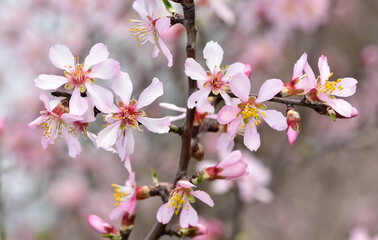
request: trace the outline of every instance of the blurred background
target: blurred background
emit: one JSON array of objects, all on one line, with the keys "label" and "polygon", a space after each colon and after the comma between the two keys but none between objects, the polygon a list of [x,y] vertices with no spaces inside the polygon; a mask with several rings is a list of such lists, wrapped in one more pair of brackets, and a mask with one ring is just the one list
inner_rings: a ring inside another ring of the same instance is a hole
[{"label": "blurred background", "polygon": [[[262,165],[266,184],[272,193],[272,198],[266,201],[243,202],[234,188],[222,195],[212,194],[216,206],[211,209],[201,203],[195,203],[195,209],[220,232],[203,239],[274,240],[347,240],[355,227],[361,227],[372,235],[378,234],[378,144],[378,78],[378,1],[374,0],[198,0],[197,5],[197,24],[199,28],[197,47],[197,60],[203,65],[202,49],[209,40],[217,41],[225,51],[223,64],[228,65],[238,61],[252,65],[252,92],[256,93],[265,79],[279,78],[287,83],[291,78],[294,64],[305,51],[308,55],[308,61],[317,75],[317,60],[322,54],[326,55],[335,79],[342,77],[353,77],[359,81],[356,94],[346,99],[359,110],[359,116],[348,120],[338,119],[334,122],[330,117],[318,115],[310,109],[297,108],[301,115],[302,130],[294,146],[290,146],[285,132],[277,132],[264,125],[259,129],[262,145],[254,155]],[[44,151],[40,145],[41,129],[29,130],[26,125],[38,117],[44,108],[38,97],[41,90],[34,86],[34,79],[40,74],[63,74],[48,60],[49,48],[56,43],[67,45],[75,55],[83,59],[95,43],[101,42],[107,45],[111,57],[120,62],[122,70],[129,73],[134,86],[135,98],[157,76],[164,84],[164,94],[147,110],[152,118],[180,114],[159,107],[158,102],[168,102],[185,107],[186,79],[184,71],[186,35],[182,26],[174,26],[163,37],[174,57],[174,65],[169,69],[163,54],[152,60],[152,45],[148,44],[139,47],[136,38],[131,36],[129,18],[139,18],[133,9],[131,0],[0,0],[0,141],[0,234],[0,239],[38,239],[42,240],[85,239],[102,239],[88,224],[87,216],[94,213],[108,222],[108,215],[114,206],[112,183],[123,184],[128,175],[116,155],[95,148],[91,142],[82,140],[82,154],[75,159],[70,159],[65,142],[59,141]],[[150,169],[157,169],[159,181],[173,181],[179,156],[180,140],[175,134],[156,135],[145,131],[136,134],[136,147],[132,162],[138,185],[151,185]],[[161,204],[160,198],[138,201],[136,224],[130,239],[143,239],[154,223],[156,211]],[[205,159],[218,160],[215,143],[220,134],[210,133],[204,135],[201,141],[205,148]],[[104,123],[99,119],[89,129],[97,134]],[[285,112],[285,106],[268,102],[269,107]],[[211,192],[212,186],[204,183],[201,188]],[[242,150],[242,138],[238,137],[236,144]],[[250,168],[251,176],[260,171]],[[160,16],[167,15],[162,6]],[[191,174],[197,164],[191,163]],[[110,222],[118,227],[119,221]]]}]

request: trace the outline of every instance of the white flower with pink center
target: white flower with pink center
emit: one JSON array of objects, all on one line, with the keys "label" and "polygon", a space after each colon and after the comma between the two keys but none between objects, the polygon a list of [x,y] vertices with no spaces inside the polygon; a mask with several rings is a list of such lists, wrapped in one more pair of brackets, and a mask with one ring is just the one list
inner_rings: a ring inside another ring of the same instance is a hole
[{"label": "white flower with pink center", "polygon": [[205,71],[199,63],[192,58],[187,58],[185,65],[185,74],[195,81],[196,79],[199,90],[190,95],[188,99],[188,108],[200,107],[203,110],[209,112],[214,112],[214,107],[208,102],[208,97],[211,92],[216,95],[220,94],[228,106],[232,103],[230,97],[227,93],[230,89],[229,84],[230,78],[238,73],[244,73],[246,70],[246,66],[241,63],[236,63],[221,69],[221,63],[223,59],[223,50],[218,43],[211,41],[206,44],[206,45],[203,51],[204,58],[206,59],[206,63],[210,71]]},{"label": "white flower with pink center", "polygon": [[239,99],[239,104],[229,105],[224,106],[218,113],[218,122],[221,124],[227,124],[227,132],[230,140],[233,140],[240,127],[245,128],[244,141],[245,146],[252,151],[256,151],[260,145],[260,136],[257,130],[257,126],[261,124],[262,118],[271,127],[276,130],[282,131],[287,129],[286,119],[281,112],[274,110],[266,110],[266,107],[263,102],[271,99],[282,90],[283,84],[281,80],[277,79],[271,79],[264,82],[259,91],[258,97],[249,97],[250,87],[251,87],[249,79],[243,73],[239,73],[230,79],[230,86],[231,90]]},{"label": "white flower with pink center", "polygon": [[82,117],[68,113],[69,111],[68,105],[68,101],[65,100],[61,101],[57,100],[53,101],[49,101],[49,99],[47,95],[41,92],[40,96],[40,100],[44,103],[46,110],[40,112],[42,115],[32,122],[27,125],[31,128],[40,127],[44,130],[41,140],[42,147],[45,149],[47,148],[48,144],[54,144],[57,139],[63,138],[67,145],[69,150],[69,156],[74,158],[80,154],[81,149],[79,141],[70,133],[74,130],[69,124],[77,121],[81,121]]},{"label": "white flower with pink center", "polygon": [[197,187],[188,181],[184,180],[179,180],[176,187],[171,193],[168,203],[163,204],[159,209],[157,213],[157,220],[163,224],[167,224],[171,219],[174,214],[178,214],[181,209],[180,220],[180,226],[183,228],[188,228],[190,224],[190,226],[197,226],[198,222],[198,215],[194,208],[189,204],[195,201],[194,196],[200,200],[213,208],[214,203],[210,196],[206,192],[199,190],[195,191],[191,188]]},{"label": "white flower with pink center", "polygon": [[84,63],[80,64],[79,62],[79,58],[75,58],[67,46],[58,44],[51,47],[49,55],[50,59],[54,66],[65,71],[65,76],[48,75],[42,74],[35,80],[35,85],[40,88],[46,90],[53,90],[58,88],[64,84],[66,89],[73,89],[72,95],[69,106],[75,114],[82,115],[88,108],[88,104],[86,99],[80,96],[85,92],[92,98],[95,105],[100,111],[108,111],[114,107],[113,102],[113,95],[109,90],[94,84],[95,79],[110,79],[116,76],[120,70],[120,66],[118,62],[113,59],[108,59],[109,53],[106,46],[102,43],[98,43],[92,47],[89,54],[85,59]]},{"label": "white flower with pink center", "polygon": [[115,143],[117,152],[122,160],[125,159],[125,155],[131,155],[134,151],[134,139],[132,131],[133,128],[140,130],[139,123],[143,124],[149,131],[161,134],[169,132],[170,126],[170,121],[168,117],[160,118],[150,118],[146,117],[146,113],[140,109],[150,104],[163,94],[163,84],[156,78],[153,79],[151,85],[146,88],[141,94],[137,102],[133,97],[131,100],[132,84],[128,74],[124,72],[121,72],[114,81],[112,88],[119,98],[118,107],[114,110],[107,112],[108,114],[105,118],[109,125],[99,133],[96,140],[97,146],[106,149],[110,149]]},{"label": "white flower with pink center", "polygon": [[147,42],[151,42],[153,44],[154,48],[152,56],[154,58],[158,56],[159,50],[157,43],[158,43],[163,53],[166,57],[168,61],[168,66],[171,67],[173,63],[173,58],[171,53],[161,38],[161,35],[165,33],[169,29],[171,25],[170,18],[166,17],[155,18],[154,15],[157,8],[156,0],[149,0],[149,6],[148,11],[144,0],[136,0],[133,4],[133,8],[137,11],[141,18],[141,20],[130,19],[129,21],[137,24],[129,31],[134,35],[135,35],[140,43],[140,46]]},{"label": "white flower with pink center", "polygon": [[305,71],[310,82],[312,86],[312,88],[306,96],[312,103],[324,102],[327,104],[339,114],[344,117],[349,118],[359,115],[356,109],[346,101],[342,99],[337,99],[333,96],[343,97],[347,97],[351,96],[355,93],[356,89],[357,80],[353,78],[340,78],[335,81],[329,81],[329,78],[334,74],[330,72],[326,56],[322,55],[319,59],[318,64],[320,75],[317,79],[308,63],[305,67]]}]

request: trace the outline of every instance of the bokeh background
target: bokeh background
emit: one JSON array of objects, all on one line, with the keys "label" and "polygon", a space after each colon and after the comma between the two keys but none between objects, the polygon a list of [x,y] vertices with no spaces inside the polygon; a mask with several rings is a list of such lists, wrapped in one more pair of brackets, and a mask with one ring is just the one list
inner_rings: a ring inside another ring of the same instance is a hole
[{"label": "bokeh background", "polygon": [[[219,42],[225,51],[224,65],[239,61],[251,65],[253,69],[251,77],[252,91],[257,92],[264,79],[279,78],[286,82],[290,80],[294,64],[303,52],[307,52],[310,64],[316,73],[318,56],[326,55],[335,79],[339,77],[354,77],[359,81],[356,94],[347,100],[359,110],[359,116],[353,119],[332,121],[329,117],[316,115],[312,110],[298,108],[302,119],[302,131],[293,147],[289,144],[285,132],[277,132],[265,126],[261,126],[262,146],[254,155],[271,171],[270,188],[275,197],[269,202],[240,203],[236,190],[232,190],[223,195],[212,194],[216,206],[211,209],[200,203],[195,206],[204,218],[217,218],[223,222],[220,236],[212,239],[265,240],[348,240],[354,227],[361,227],[373,235],[378,234],[378,124],[378,2],[374,0],[198,0],[197,23],[199,28],[197,50],[198,61],[204,63],[201,50],[210,39]],[[69,159],[64,141],[60,141],[44,150],[40,146],[41,129],[30,130],[25,126],[40,115],[43,105],[38,99],[40,91],[33,83],[38,74],[63,74],[53,66],[48,58],[49,48],[56,43],[67,45],[75,55],[83,60],[94,43],[102,42],[109,48],[110,56],[121,63],[121,69],[129,73],[134,85],[135,97],[157,76],[164,84],[165,93],[157,102],[168,102],[185,107],[186,79],[184,71],[186,31],[180,26],[174,26],[163,37],[174,56],[174,66],[168,69],[164,56],[160,55],[155,59],[151,59],[152,47],[149,43],[139,48],[136,38],[131,36],[129,18],[138,18],[130,0],[0,0],[0,174],[1,181],[0,214],[0,239],[27,239],[55,240],[98,239],[102,238],[87,224],[87,216],[94,213],[106,220],[114,204],[112,183],[122,184],[128,175],[116,155],[95,148],[91,142],[82,140],[82,153],[77,159]],[[175,134],[156,135],[146,131],[136,134],[136,153],[131,157],[138,185],[151,184],[150,169],[157,169],[159,181],[173,181],[179,156],[180,138]],[[138,202],[138,213],[131,239],[143,239],[155,221],[155,214],[161,203],[159,197]],[[220,134],[205,134],[201,141],[205,147],[205,158],[217,160],[215,143]],[[153,117],[179,114],[160,108],[156,102],[147,111]],[[90,129],[97,133],[104,123],[99,119]],[[270,107],[285,111],[283,105],[271,103]],[[235,236],[232,232],[236,226],[241,232]],[[200,187],[211,191],[207,183]],[[161,16],[167,15],[162,7]],[[120,222],[114,221],[114,225],[118,227]],[[193,161],[191,171],[196,167]],[[237,143],[242,148],[239,137]]]}]

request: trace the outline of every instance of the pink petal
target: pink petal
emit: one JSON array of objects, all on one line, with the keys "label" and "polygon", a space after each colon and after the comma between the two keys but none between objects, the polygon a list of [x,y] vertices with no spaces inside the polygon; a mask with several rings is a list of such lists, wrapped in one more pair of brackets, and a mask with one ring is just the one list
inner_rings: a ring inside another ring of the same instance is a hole
[{"label": "pink petal", "polygon": [[260,136],[258,132],[257,133],[257,128],[254,123],[254,122],[250,120],[247,125],[245,130],[244,139],[244,144],[248,149],[252,151],[256,151],[260,146]]},{"label": "pink petal", "polygon": [[183,228],[188,228],[190,224],[190,226],[197,226],[198,222],[198,215],[197,213],[191,205],[187,202],[186,202],[183,207],[181,211],[180,218],[180,226]]},{"label": "pink petal", "polygon": [[66,113],[62,114],[60,118],[61,118],[61,120],[67,123],[71,123],[77,121],[81,121],[82,119],[82,117],[77,115],[74,115],[69,113]]},{"label": "pink petal", "polygon": [[223,50],[220,45],[217,42],[211,41],[207,43],[203,51],[204,58],[206,59],[206,63],[211,73],[216,73],[220,68],[221,63],[223,59],[223,54],[224,54]]},{"label": "pink petal", "polygon": [[71,67],[75,66],[75,61],[74,57],[68,47],[64,45],[56,44],[50,48],[49,57],[54,66],[60,69],[63,69],[69,71],[69,67]]},{"label": "pink petal", "polygon": [[346,101],[342,99],[333,99],[333,104],[329,104],[336,112],[345,117],[350,118],[355,115],[355,111],[356,109],[350,104]]},{"label": "pink petal", "polygon": [[113,82],[112,88],[115,93],[119,96],[125,105],[128,105],[130,101],[131,95],[133,88],[132,83],[130,79],[129,74],[125,72],[120,72],[117,76]]},{"label": "pink petal", "polygon": [[217,143],[217,150],[219,151],[223,151],[227,153],[231,152],[234,147],[235,144],[234,141],[230,140],[227,133],[222,133],[220,137],[218,138]]},{"label": "pink petal", "polygon": [[251,76],[252,68],[250,64],[245,64],[245,72],[244,70],[245,75],[249,78]]},{"label": "pink petal", "polygon": [[88,94],[92,99],[95,106],[101,111],[105,113],[113,113],[117,111],[117,108],[114,106],[113,101],[113,96],[112,92],[100,86],[97,85],[93,85],[89,83],[86,86]]},{"label": "pink petal", "polygon": [[87,70],[92,66],[104,61],[108,59],[109,53],[109,52],[106,46],[102,43],[96,43],[91,49],[89,54],[85,59],[84,64],[85,70]]},{"label": "pink petal", "polygon": [[232,165],[238,161],[242,160],[243,156],[243,155],[240,150],[236,150],[232,152],[224,159],[218,164],[216,165],[219,167],[226,167]]},{"label": "pink petal", "polygon": [[96,139],[96,145],[105,149],[109,149],[112,145],[113,146],[117,139],[118,131],[120,131],[120,126],[121,122],[119,121],[118,121],[113,124],[100,131]]},{"label": "pink petal", "polygon": [[161,38],[159,36],[158,41],[160,46],[163,53],[167,59],[168,61],[168,67],[172,67],[173,63],[173,57],[170,51],[165,44]]},{"label": "pink petal", "polygon": [[121,204],[117,206],[113,209],[109,215],[109,219],[112,220],[118,219],[120,217],[124,214],[122,203],[123,204],[122,202]]},{"label": "pink petal", "polygon": [[82,115],[87,111],[88,107],[88,105],[87,100],[82,97],[81,96],[80,91],[78,87],[75,87],[69,102],[69,106],[70,114],[81,116]]},{"label": "pink petal", "polygon": [[156,99],[162,95],[163,95],[163,84],[157,78],[153,78],[152,83],[145,89],[143,91],[140,96],[138,100],[137,107],[139,109],[150,104],[156,100]]},{"label": "pink petal", "polygon": [[232,140],[236,137],[235,136],[241,125],[243,120],[241,116],[238,117],[230,122],[227,126],[227,132],[230,140]]},{"label": "pink petal", "polygon": [[48,95],[44,93],[40,93],[39,99],[43,102],[46,109],[47,110],[51,110],[50,105],[50,100],[48,96],[46,96]]},{"label": "pink petal", "polygon": [[170,127],[170,121],[168,117],[160,118],[153,118],[143,117],[139,117],[137,120],[145,126],[149,131],[161,134],[169,132]]},{"label": "pink petal", "polygon": [[220,92],[220,94],[222,97],[226,105],[232,105],[231,97],[225,92]]},{"label": "pink petal", "polygon": [[66,77],[58,76],[54,75],[50,75],[41,74],[39,77],[34,80],[36,86],[44,90],[51,90],[59,88],[61,86],[69,81]]},{"label": "pink petal", "polygon": [[249,97],[250,90],[251,86],[250,81],[247,76],[243,73],[239,73],[237,74],[231,78],[230,83],[229,83],[231,91],[239,98],[243,101],[246,102],[248,101]]},{"label": "pink petal", "polygon": [[309,82],[312,87],[310,88],[316,88],[317,82],[315,75],[313,71],[308,63],[306,63],[305,66],[304,70],[306,75],[307,75],[307,78]]},{"label": "pink petal", "polygon": [[[337,88],[332,92],[332,96],[333,95],[341,97],[348,97],[352,95],[356,92],[356,85],[358,82],[356,79],[352,78],[343,78],[342,81],[335,86]],[[341,86],[343,89],[341,90],[337,87]]]},{"label": "pink petal", "polygon": [[152,17],[154,13],[157,8],[157,4],[156,0],[149,0],[149,15]]},{"label": "pink petal", "polygon": [[[281,112],[274,110],[265,110],[263,111],[259,111],[259,114],[270,127],[278,131],[282,131],[287,129],[287,123],[286,118]],[[263,113],[264,111],[265,115]]]},{"label": "pink petal", "polygon": [[207,75],[205,71],[200,64],[196,62],[193,58],[188,58],[185,63],[185,74],[193,80],[197,80],[201,82],[198,84],[202,85],[206,82],[207,78]]},{"label": "pink petal", "polygon": [[228,81],[235,75],[239,73],[245,73],[246,67],[246,65],[239,62],[232,64],[229,66],[228,67],[226,73],[223,78],[224,81]]},{"label": "pink petal", "polygon": [[160,35],[167,31],[170,27],[171,26],[171,22],[170,18],[166,17],[161,17],[163,18],[160,18],[156,21],[155,26],[156,29],[159,34]]},{"label": "pink petal", "polygon": [[197,198],[206,204],[212,207],[214,206],[214,202],[211,198],[208,193],[205,192],[200,190],[198,190],[190,192],[190,194]]},{"label": "pink petal", "polygon": [[44,122],[47,116],[48,115],[43,115],[39,117],[38,118],[31,122],[27,125],[30,129],[33,129],[37,127],[35,126],[42,124],[40,123]]},{"label": "pink petal", "polygon": [[226,180],[233,180],[238,179],[247,175],[248,175],[248,168],[247,170],[248,165],[243,161],[242,160],[238,160],[238,161],[229,166],[225,167],[224,167],[223,171],[219,173],[219,175],[225,177]]},{"label": "pink petal", "polygon": [[299,60],[298,60],[294,66],[293,72],[293,76],[292,79],[303,76],[303,74],[304,68],[307,62],[307,54],[305,53],[303,53]]},{"label": "pink petal", "polygon": [[97,64],[92,67],[92,70],[89,75],[91,78],[108,79],[112,78],[118,75],[120,71],[120,64],[116,61],[113,59],[108,59],[104,61]]},{"label": "pink petal", "polygon": [[230,106],[231,105],[226,105],[219,111],[217,119],[220,124],[227,124],[231,122],[233,120],[237,118],[237,114],[241,111],[238,107]]},{"label": "pink petal", "polygon": [[299,133],[299,131],[295,131],[292,127],[289,126],[287,130],[288,139],[291,145],[293,145],[294,144],[297,137]]},{"label": "pink petal", "polygon": [[199,90],[191,94],[188,99],[188,108],[192,109],[193,108],[197,105],[198,105],[204,108],[212,110],[214,109],[208,101],[208,95],[210,94],[211,90],[212,89],[201,89],[203,90]]},{"label": "pink petal", "polygon": [[100,233],[106,234],[107,232],[104,228],[104,224],[107,224],[102,219],[95,215],[91,215],[88,217],[88,221],[91,227],[96,231]]},{"label": "pink petal", "polygon": [[62,130],[62,136],[68,147],[69,151],[69,155],[71,158],[75,158],[79,155],[81,151],[81,147],[79,141],[74,137],[69,134],[64,130]]},{"label": "pink petal", "polygon": [[121,160],[125,159],[126,156],[134,153],[134,149],[135,143],[134,137],[131,129],[127,129],[124,136],[124,132],[122,131],[119,132],[120,136],[118,138],[116,142],[116,148],[119,156]]},{"label": "pink petal", "polygon": [[148,15],[145,4],[144,0],[136,0],[133,4],[133,9],[138,12],[138,13],[143,20],[145,21],[149,21],[147,17]]},{"label": "pink petal", "polygon": [[177,182],[177,186],[179,187],[186,188],[194,188],[197,186],[195,185],[190,182],[186,180],[180,180]]},{"label": "pink petal", "polygon": [[261,103],[268,100],[272,99],[275,95],[281,91],[283,87],[283,82],[279,79],[269,79],[264,82],[259,91],[258,98],[256,99],[256,103]]},{"label": "pink petal", "polygon": [[329,78],[331,73],[328,65],[327,58],[327,57],[323,55],[319,58],[318,65],[320,73],[321,81],[322,85],[326,84],[325,83],[325,80]]},{"label": "pink petal", "polygon": [[162,223],[163,224],[167,224],[171,219],[175,211],[175,208],[171,206],[169,208],[168,203],[164,203],[159,209],[156,216],[158,221]]}]

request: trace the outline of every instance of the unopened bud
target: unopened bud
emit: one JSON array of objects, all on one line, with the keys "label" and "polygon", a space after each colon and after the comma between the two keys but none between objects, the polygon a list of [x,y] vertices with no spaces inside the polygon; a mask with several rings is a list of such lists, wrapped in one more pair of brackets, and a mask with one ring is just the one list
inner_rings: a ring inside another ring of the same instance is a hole
[{"label": "unopened bud", "polygon": [[119,232],[113,226],[106,222],[105,222],[99,217],[95,215],[90,215],[88,218],[88,222],[93,229],[99,233],[104,234],[116,234]]},{"label": "unopened bud", "polygon": [[137,186],[135,190],[136,194],[136,199],[138,200],[142,200],[150,197],[150,187],[148,186]]},{"label": "unopened bud", "polygon": [[290,108],[288,108],[287,115],[287,119],[286,117],[288,127],[287,130],[288,138],[291,145],[293,145],[300,131],[300,116],[298,112],[292,107]]},{"label": "unopened bud", "polygon": [[182,238],[192,238],[203,235],[207,233],[207,231],[206,227],[200,224],[196,225],[198,226],[189,226],[188,228],[184,228],[178,227],[177,234]]}]

